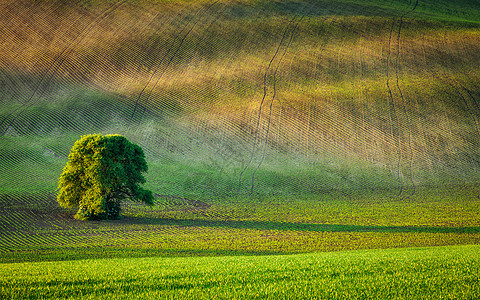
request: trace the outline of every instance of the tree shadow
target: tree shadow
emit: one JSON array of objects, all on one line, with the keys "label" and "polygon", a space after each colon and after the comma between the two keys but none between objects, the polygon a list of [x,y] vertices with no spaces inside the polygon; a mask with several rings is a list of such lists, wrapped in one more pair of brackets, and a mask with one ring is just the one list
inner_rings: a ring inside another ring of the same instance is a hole
[{"label": "tree shadow", "polygon": [[122,222],[133,224],[166,225],[188,227],[203,227],[218,228],[241,229],[266,230],[291,231],[322,232],[370,232],[393,233],[452,233],[465,234],[480,233],[480,226],[468,227],[420,226],[412,226],[408,225],[402,226],[357,225],[327,224],[300,223],[290,222],[268,221],[243,221],[221,220],[176,219],[137,217],[125,217]]}]

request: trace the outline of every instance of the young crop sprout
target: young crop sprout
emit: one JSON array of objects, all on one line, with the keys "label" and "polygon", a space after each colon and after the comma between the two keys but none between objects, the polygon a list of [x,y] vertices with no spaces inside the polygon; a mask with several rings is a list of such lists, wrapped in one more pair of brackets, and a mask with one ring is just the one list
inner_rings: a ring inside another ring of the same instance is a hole
[{"label": "young crop sprout", "polygon": [[153,196],[152,192],[141,187],[140,184],[146,183],[143,175],[148,169],[143,150],[137,145],[129,141],[121,135],[106,135],[94,134],[83,136],[76,141],[70,152],[67,163],[59,179],[57,200],[62,207],[69,208],[80,207],[75,218],[83,220],[118,219],[121,211],[121,201],[127,198],[134,201],[144,202],[149,205],[153,205]]}]

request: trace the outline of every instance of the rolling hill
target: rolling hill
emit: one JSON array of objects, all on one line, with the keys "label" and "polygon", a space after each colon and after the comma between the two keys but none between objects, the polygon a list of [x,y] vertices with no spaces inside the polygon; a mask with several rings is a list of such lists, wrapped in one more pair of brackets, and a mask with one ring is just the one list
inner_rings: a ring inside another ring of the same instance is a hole
[{"label": "rolling hill", "polygon": [[224,0],[216,1],[102,1],[98,0],[60,1],[6,0],[0,4],[1,43],[0,48],[0,191],[5,194],[52,193],[71,146],[84,133],[116,133],[124,135],[145,149],[150,169],[146,183],[155,193],[204,199],[221,196],[319,193],[328,190],[391,188],[402,191],[420,186],[477,183],[480,175],[480,70],[480,3],[476,1],[309,1]]},{"label": "rolling hill", "polygon": [[[10,0],[1,0],[0,5],[0,298],[159,298],[279,298],[374,298],[451,299],[478,298],[480,291],[478,245],[480,241],[479,203],[480,159],[480,0]],[[144,149],[149,167],[146,186],[155,193],[155,207],[124,202],[122,220],[82,222],[73,218],[74,211],[62,209],[55,200],[56,184],[73,143],[84,134],[121,134]]]}]

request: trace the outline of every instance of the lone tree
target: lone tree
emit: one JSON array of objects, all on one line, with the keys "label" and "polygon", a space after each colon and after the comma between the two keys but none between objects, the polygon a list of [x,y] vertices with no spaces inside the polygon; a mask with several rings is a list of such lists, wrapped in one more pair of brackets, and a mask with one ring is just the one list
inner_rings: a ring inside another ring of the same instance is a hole
[{"label": "lone tree", "polygon": [[120,135],[105,135],[95,134],[83,136],[76,141],[70,152],[68,161],[59,179],[57,200],[62,207],[69,208],[80,207],[74,218],[85,220],[118,219],[121,211],[121,201],[126,198],[136,201],[141,201],[149,205],[153,205],[153,196],[151,191],[142,188],[140,184],[146,183],[142,173],[148,170],[143,150],[137,145],[130,142],[124,137]]}]

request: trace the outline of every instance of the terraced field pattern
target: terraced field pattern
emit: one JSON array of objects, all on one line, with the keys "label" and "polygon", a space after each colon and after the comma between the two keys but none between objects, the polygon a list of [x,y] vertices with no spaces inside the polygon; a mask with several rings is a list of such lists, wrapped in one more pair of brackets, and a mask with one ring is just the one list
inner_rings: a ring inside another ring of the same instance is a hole
[{"label": "terraced field pattern", "polygon": [[[476,251],[480,236],[480,4],[477,0],[76,0],[0,0],[0,281],[0,297],[67,298],[75,294],[29,294],[7,283],[8,273],[18,262],[33,270],[34,262],[109,259],[167,259],[192,265],[202,264],[199,256],[208,256],[213,265],[240,257],[268,267],[273,256],[284,262],[317,255],[304,253],[345,251],[331,259],[344,261],[352,249],[352,267],[358,255],[381,255],[372,249],[421,247],[432,259],[431,269],[446,267],[437,258],[442,256],[434,246],[458,253],[466,249],[472,270],[478,270],[480,257]],[[149,168],[144,185],[155,194],[155,206],[149,207],[134,203],[124,203],[121,220],[85,222],[73,219],[75,211],[60,208],[55,199],[58,180],[74,142],[84,134],[121,134],[144,149]],[[451,298],[474,298],[480,295],[479,275],[462,268],[452,280],[455,292],[435,295]],[[226,294],[219,298],[289,298],[273,292],[260,294]],[[356,285],[357,297],[403,298],[409,293],[370,294]],[[410,288],[428,296],[437,283],[428,286],[425,280]],[[341,298],[350,292],[341,294],[297,294],[305,298]],[[408,259],[418,260],[414,250],[388,250]],[[299,277],[304,268],[299,266],[289,278]],[[171,282],[171,291],[186,291]],[[154,284],[152,298],[162,295]],[[107,290],[95,297],[111,297]],[[396,265],[387,263],[390,273]],[[206,299],[215,293],[205,292]]]}]

